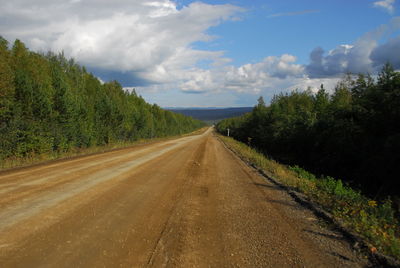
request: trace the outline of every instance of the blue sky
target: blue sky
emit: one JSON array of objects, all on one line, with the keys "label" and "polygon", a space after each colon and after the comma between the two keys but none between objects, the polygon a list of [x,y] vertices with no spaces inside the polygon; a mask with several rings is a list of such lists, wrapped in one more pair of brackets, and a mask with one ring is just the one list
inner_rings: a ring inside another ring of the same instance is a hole
[{"label": "blue sky", "polygon": [[[233,59],[235,66],[259,61],[266,56],[283,54],[288,53],[297,56],[299,63],[306,64],[309,59],[309,53],[314,47],[319,46],[329,49],[333,48],[340,44],[352,44],[357,38],[382,24],[387,24],[391,17],[395,15],[373,7],[374,1],[358,0],[332,0],[328,1],[312,0],[303,0],[267,1],[232,1],[227,3],[239,5],[247,10],[240,21],[224,23],[209,30],[209,34],[219,36],[215,42],[196,44],[200,49],[225,50],[227,56]],[[224,1],[205,1],[211,4],[221,3]]]},{"label": "blue sky", "polygon": [[100,0],[40,0],[36,1],[20,0],[8,1],[0,0],[0,34],[12,43],[17,38],[25,42],[31,50],[63,52],[85,66],[103,81],[118,79],[127,90],[133,88],[148,101],[164,107],[223,106],[253,106],[261,94],[268,101],[275,94],[296,89],[303,90],[309,87],[316,90],[322,82],[331,90],[346,72],[368,72],[376,75],[383,63],[389,59],[396,68],[400,68],[400,34],[399,0],[291,0],[271,1],[265,0],[239,1],[135,0],[104,1]]}]

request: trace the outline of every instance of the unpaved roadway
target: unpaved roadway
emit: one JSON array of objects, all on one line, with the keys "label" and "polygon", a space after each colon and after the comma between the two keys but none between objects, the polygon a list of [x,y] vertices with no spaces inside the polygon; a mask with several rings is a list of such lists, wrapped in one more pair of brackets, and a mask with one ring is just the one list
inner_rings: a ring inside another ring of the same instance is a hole
[{"label": "unpaved roadway", "polygon": [[348,244],[339,234],[322,227],[314,215],[294,202],[286,193],[268,182],[236,157],[217,139],[210,129],[202,135],[192,136],[83,157],[0,173],[0,267],[259,267],[360,267],[365,264],[360,258],[353,254]]}]

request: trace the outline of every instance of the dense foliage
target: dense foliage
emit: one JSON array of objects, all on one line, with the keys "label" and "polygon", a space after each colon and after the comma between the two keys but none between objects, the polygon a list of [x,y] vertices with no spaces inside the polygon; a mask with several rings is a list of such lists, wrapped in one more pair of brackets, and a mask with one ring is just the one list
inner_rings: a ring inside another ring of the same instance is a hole
[{"label": "dense foliage", "polygon": [[376,79],[368,75],[348,76],[338,83],[332,95],[328,94],[322,86],[315,95],[310,90],[303,92],[296,91],[289,94],[281,94],[273,98],[270,105],[266,106],[262,98],[252,112],[241,117],[221,121],[216,128],[225,135],[229,127],[231,136],[241,141],[249,143],[263,153],[286,164],[299,165],[318,174],[331,176],[344,180],[361,189],[372,196],[400,195],[400,180],[397,167],[400,162],[400,73],[393,70],[391,66],[386,64]]},{"label": "dense foliage", "polygon": [[29,51],[22,42],[16,40],[12,48],[9,48],[7,41],[0,36],[0,160],[12,157],[23,157],[57,151],[61,152],[78,147],[87,147],[123,141],[132,141],[142,138],[149,138],[186,133],[202,126],[201,122],[182,115],[163,110],[156,105],[150,105],[134,92],[130,93],[124,90],[118,82],[114,81],[103,84],[94,76],[78,65],[72,60],[67,60],[62,54],[58,55],[50,53],[43,55]]}]

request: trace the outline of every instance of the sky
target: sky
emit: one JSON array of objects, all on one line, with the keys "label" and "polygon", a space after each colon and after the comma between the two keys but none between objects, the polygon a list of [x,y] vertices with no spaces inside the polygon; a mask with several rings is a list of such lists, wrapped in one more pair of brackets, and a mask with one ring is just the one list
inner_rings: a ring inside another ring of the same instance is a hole
[{"label": "sky", "polygon": [[239,107],[255,105],[260,95],[268,102],[276,94],[293,90],[318,89],[322,83],[325,88],[332,90],[337,82],[348,72],[377,74],[384,63],[390,61],[396,69],[400,69],[400,0],[232,0],[228,1],[216,0],[191,1],[187,0],[35,0],[0,0],[0,34],[12,44],[16,38],[23,41],[30,50],[41,52],[63,52],[68,57],[74,59],[103,81],[118,80],[126,90],[134,89],[147,101],[163,107]]}]

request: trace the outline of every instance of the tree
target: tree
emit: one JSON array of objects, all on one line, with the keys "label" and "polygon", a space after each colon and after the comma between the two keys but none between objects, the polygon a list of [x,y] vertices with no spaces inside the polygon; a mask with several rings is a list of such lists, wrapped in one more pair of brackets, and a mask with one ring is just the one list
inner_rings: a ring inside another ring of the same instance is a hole
[{"label": "tree", "polygon": [[383,67],[376,82],[369,74],[361,74],[357,76],[347,75],[336,86],[332,95],[328,94],[322,84],[316,95],[309,91],[295,91],[285,94],[279,94],[273,97],[269,106],[265,105],[263,99],[259,99],[258,103],[250,114],[242,117],[223,120],[217,125],[217,130],[224,134],[228,126],[232,131],[233,137],[244,142],[249,135],[253,138],[252,145],[262,152],[286,164],[302,166],[318,174],[333,176],[344,180],[363,190],[372,196],[390,194],[400,195],[400,181],[397,177],[397,166],[400,160],[400,72],[396,72],[391,65],[387,64]]},{"label": "tree", "polygon": [[14,75],[11,64],[11,56],[8,50],[8,43],[5,39],[0,36],[0,123],[3,128],[12,115],[11,113],[11,109],[15,92],[14,83]]},{"label": "tree", "polygon": [[266,105],[263,97],[261,96],[260,96],[257,101],[258,101],[258,102],[257,106],[260,107],[265,107]]},{"label": "tree", "polygon": [[329,95],[324,88],[322,84],[321,85],[321,86],[317,93],[314,97],[314,112],[315,112],[318,119],[322,119],[323,115],[324,116],[329,105]]},{"label": "tree", "polygon": [[14,156],[24,157],[36,154],[67,151],[75,147],[86,147],[124,141],[132,141],[142,138],[159,137],[187,132],[203,126],[201,122],[182,115],[176,115],[171,112],[165,111],[156,105],[150,105],[134,92],[126,92],[116,80],[103,84],[93,75],[87,72],[85,68],[80,66],[72,59],[66,59],[63,53],[56,55],[50,52],[44,55],[29,51],[21,41],[16,40],[10,51],[6,39],[0,38],[0,136],[1,159]]}]

